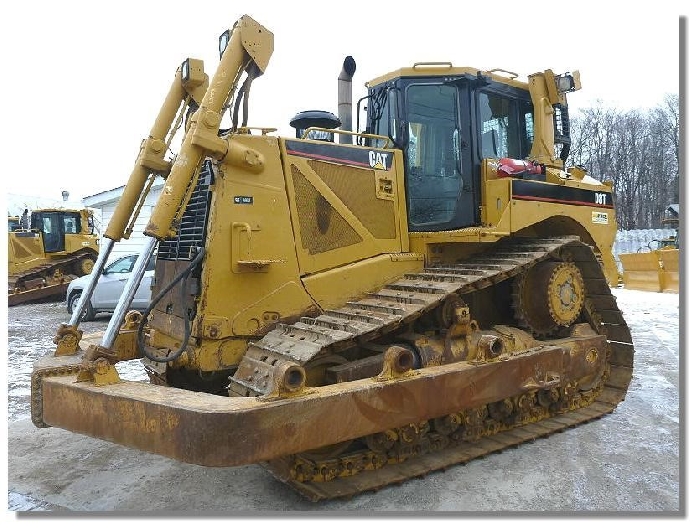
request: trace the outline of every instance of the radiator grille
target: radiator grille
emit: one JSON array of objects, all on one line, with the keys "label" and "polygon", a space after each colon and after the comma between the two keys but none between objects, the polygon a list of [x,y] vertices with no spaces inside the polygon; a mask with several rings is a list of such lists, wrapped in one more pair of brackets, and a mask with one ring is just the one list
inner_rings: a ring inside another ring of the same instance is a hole
[{"label": "radiator grille", "polygon": [[204,246],[208,213],[211,196],[210,187],[214,179],[213,167],[210,160],[205,160],[200,170],[197,183],[186,208],[175,237],[163,240],[159,243],[157,260],[165,260],[188,261],[192,259],[197,252],[197,249]]},{"label": "radiator grille", "polygon": [[392,201],[376,198],[375,170],[348,167],[317,161],[309,161],[309,165],[370,232],[377,239],[392,239],[396,238],[394,218],[394,206]]},{"label": "radiator grille", "polygon": [[304,176],[297,166],[292,165],[292,174],[301,229],[301,238],[303,247],[312,255],[329,251],[337,248],[346,247],[361,242],[361,238],[353,229]]}]

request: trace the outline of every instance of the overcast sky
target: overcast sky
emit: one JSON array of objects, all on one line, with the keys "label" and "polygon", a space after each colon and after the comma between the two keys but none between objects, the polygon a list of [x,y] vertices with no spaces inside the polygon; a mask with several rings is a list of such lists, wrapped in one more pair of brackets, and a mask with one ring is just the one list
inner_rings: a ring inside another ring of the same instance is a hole
[{"label": "overcast sky", "polygon": [[410,8],[413,2],[264,2],[154,0],[106,2],[36,0],[31,2],[5,2],[2,9],[3,91],[5,105],[2,130],[5,168],[2,180],[8,193],[60,200],[62,190],[69,190],[71,201],[125,184],[142,138],[147,135],[179,64],[187,56],[204,59],[206,73],[213,74],[218,61],[217,36],[242,15],[247,13],[275,34],[275,50],[265,75],[254,82],[250,100],[249,125],[276,127],[283,136],[294,135],[288,124],[293,115],[305,109],[324,109],[337,113],[337,78],[345,55],[352,55],[357,63],[352,99],[362,96],[364,82],[384,73],[420,61],[450,61],[455,65],[489,69],[497,67],[525,74],[550,68],[557,72],[580,69],[583,89],[568,98],[573,109],[600,101],[621,108],[648,108],[660,103],[666,93],[679,93],[679,16],[687,14],[686,2],[633,3],[592,0],[583,3],[510,1],[451,2],[438,0],[420,3],[421,9]]}]

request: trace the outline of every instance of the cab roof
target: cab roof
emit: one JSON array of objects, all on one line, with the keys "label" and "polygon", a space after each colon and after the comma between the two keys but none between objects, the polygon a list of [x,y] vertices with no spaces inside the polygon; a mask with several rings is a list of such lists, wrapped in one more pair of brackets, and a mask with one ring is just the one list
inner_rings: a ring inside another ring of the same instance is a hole
[{"label": "cab roof", "polygon": [[365,84],[369,88],[397,78],[432,77],[438,76],[443,77],[460,77],[465,75],[476,77],[480,74],[483,76],[489,77],[495,81],[520,89],[528,90],[528,84],[527,79],[518,79],[523,77],[518,74],[499,68],[488,70],[483,70],[470,67],[455,67],[449,62],[422,62],[414,64],[412,67],[404,67],[375,78]]}]

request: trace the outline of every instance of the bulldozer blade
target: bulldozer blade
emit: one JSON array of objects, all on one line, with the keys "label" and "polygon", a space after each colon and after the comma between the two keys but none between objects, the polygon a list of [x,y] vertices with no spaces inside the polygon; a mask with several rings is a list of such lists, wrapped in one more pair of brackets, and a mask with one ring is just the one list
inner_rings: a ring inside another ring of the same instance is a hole
[{"label": "bulldozer blade", "polygon": [[680,253],[678,249],[661,249],[659,252],[662,269],[661,278],[661,290],[665,293],[679,293],[679,257]]},{"label": "bulldozer blade", "polygon": [[[35,424],[39,422],[186,462],[209,466],[235,466],[261,462],[357,438],[407,424],[430,419],[530,392],[540,384],[543,376],[557,375],[572,381],[602,370],[605,356],[594,363],[584,357],[572,357],[569,350],[556,346],[540,346],[503,359],[480,364],[462,362],[411,370],[402,375],[385,378],[381,376],[320,387],[303,387],[288,397],[225,397],[144,383],[124,381],[100,386],[92,382],[76,382],[76,375],[61,376],[59,356],[38,360],[35,370],[37,391],[33,396],[40,397],[41,412],[32,414]],[[601,353],[605,352],[605,337],[595,336],[587,340]],[[75,364],[74,357],[64,357],[67,365]],[[37,368],[46,372],[42,378]]]},{"label": "bulldozer blade", "polygon": [[37,301],[49,298],[56,298],[65,297],[66,291],[70,281],[70,279],[65,282],[52,285],[42,286],[38,288],[31,289],[20,292],[10,293],[8,295],[8,306],[13,306],[34,301]]},{"label": "bulldozer blade", "polygon": [[656,292],[679,293],[679,249],[660,249],[652,252],[620,254],[620,258],[623,268],[623,283],[625,288],[629,289]]},{"label": "bulldozer blade", "polygon": [[623,283],[625,288],[629,289],[656,292],[661,292],[662,281],[661,280],[661,270],[659,264],[659,258],[656,252],[647,252],[645,253],[640,253],[620,254],[619,258],[622,263],[623,269]]}]

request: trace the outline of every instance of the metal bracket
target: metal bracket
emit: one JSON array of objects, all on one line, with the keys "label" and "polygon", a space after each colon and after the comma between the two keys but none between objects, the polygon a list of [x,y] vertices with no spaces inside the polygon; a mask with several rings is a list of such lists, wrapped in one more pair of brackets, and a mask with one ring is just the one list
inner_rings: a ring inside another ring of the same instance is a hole
[{"label": "metal bracket", "polygon": [[76,325],[61,324],[58,329],[53,341],[57,346],[53,356],[63,356],[76,354],[79,349],[79,343],[83,335],[83,331],[79,330]]},{"label": "metal bracket", "polygon": [[119,383],[121,380],[114,366],[118,359],[113,352],[104,347],[100,346],[90,345],[86,351],[81,364],[81,369],[77,377],[77,382],[92,382],[99,386]]}]

